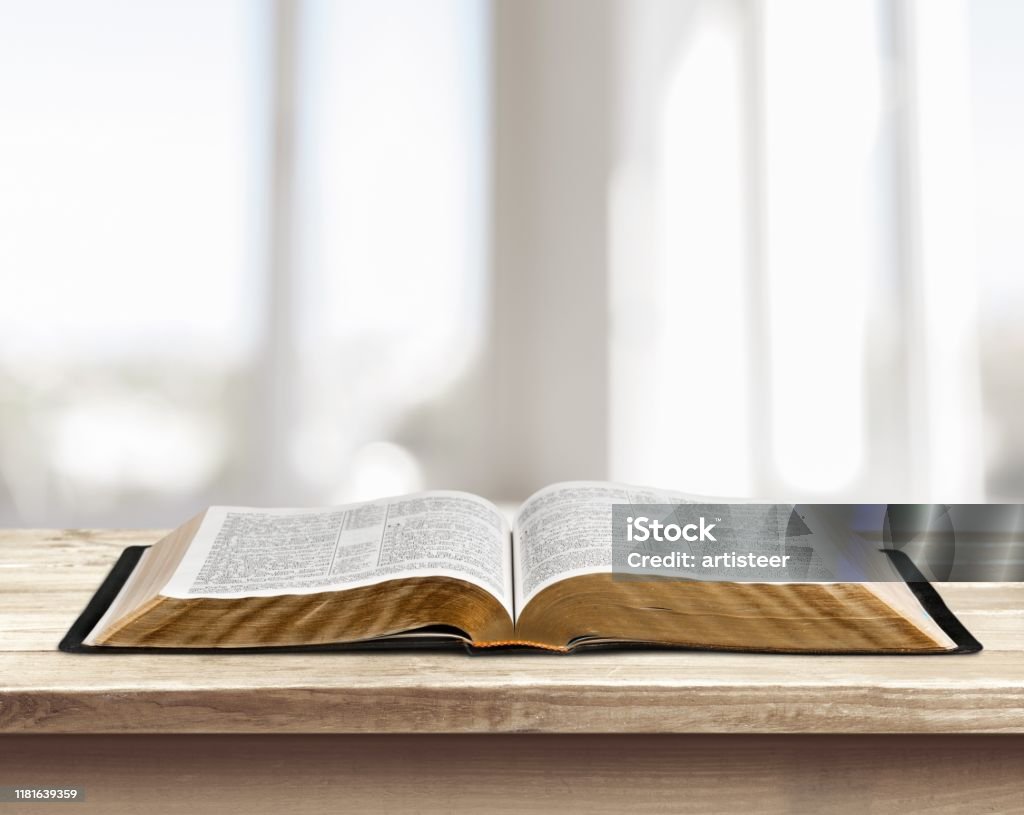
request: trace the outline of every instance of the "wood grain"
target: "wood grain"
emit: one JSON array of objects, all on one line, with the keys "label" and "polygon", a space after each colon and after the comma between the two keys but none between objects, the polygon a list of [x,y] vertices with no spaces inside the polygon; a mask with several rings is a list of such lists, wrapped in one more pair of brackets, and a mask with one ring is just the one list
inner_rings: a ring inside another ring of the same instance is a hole
[{"label": "wood grain", "polygon": [[155,542],[163,531],[21,531],[0,532],[0,732],[13,733],[1024,733],[1024,584],[945,584],[938,587],[947,602],[987,648],[979,655],[898,657],[805,657],[684,652],[629,652],[555,656],[465,656],[461,654],[153,655],[69,655],[56,652],[56,644],[126,545]]},{"label": "wood grain", "polygon": [[240,736],[0,737],[0,763],[10,784],[75,786],[85,789],[84,804],[34,805],[23,810],[34,813],[184,813],[454,812],[676,813],[680,812],[835,813],[1018,813],[1024,811],[1020,779],[1024,774],[1024,740],[998,737],[658,736],[646,737],[616,736],[361,736]]}]

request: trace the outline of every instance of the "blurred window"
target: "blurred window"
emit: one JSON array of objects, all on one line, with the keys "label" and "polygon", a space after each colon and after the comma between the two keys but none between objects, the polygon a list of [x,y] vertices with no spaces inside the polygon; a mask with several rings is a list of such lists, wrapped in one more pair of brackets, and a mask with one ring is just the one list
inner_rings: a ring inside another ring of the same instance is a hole
[{"label": "blurred window", "polygon": [[[252,241],[260,214],[259,162],[262,133],[258,79],[263,66],[261,20],[246,2],[191,3],[45,2],[0,5],[0,517],[6,523],[35,524],[85,523],[115,517],[122,523],[158,523],[184,511],[186,499],[227,478],[230,452],[242,442],[227,418],[233,391],[252,360],[258,312],[257,258]],[[153,499],[182,505],[151,515]]]},{"label": "blurred window", "polygon": [[409,393],[428,396],[460,373],[479,342],[481,314],[486,19],[483,3],[344,0],[337,2],[44,2],[0,5],[0,521],[9,525],[171,524],[209,502],[324,502],[371,491],[414,489],[422,478],[413,454],[389,440],[411,406]]},{"label": "blurred window", "polygon": [[[1024,496],[1024,319],[1024,238],[1014,202],[1024,181],[1024,59],[1017,45],[1024,30],[1022,6],[993,0],[916,0],[849,3],[814,0],[708,0],[675,6],[642,0],[617,7],[623,108],[612,178],[611,472],[622,481],[656,481],[699,492],[811,500],[963,501]],[[644,403],[635,396],[636,381],[651,382]]]},{"label": "blurred window", "polygon": [[1024,4],[984,0],[756,0],[493,2],[486,0],[290,0],[124,3],[44,0],[0,5],[0,525],[170,525],[210,503],[320,504],[429,487],[464,487],[514,501],[557,477],[607,477],[701,492],[808,500],[956,501],[1024,498],[1024,239],[1015,205],[1024,181]]}]

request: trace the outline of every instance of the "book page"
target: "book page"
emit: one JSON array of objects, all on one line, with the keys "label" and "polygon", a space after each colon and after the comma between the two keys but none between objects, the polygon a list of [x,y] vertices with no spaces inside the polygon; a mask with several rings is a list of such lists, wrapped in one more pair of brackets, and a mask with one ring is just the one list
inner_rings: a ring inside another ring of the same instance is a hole
[{"label": "book page", "polygon": [[[613,572],[613,544],[612,517],[614,504],[707,504],[711,503],[758,504],[750,499],[723,499],[658,489],[605,482],[564,482],[547,487],[534,494],[522,505],[513,522],[513,548],[515,608],[518,615],[538,592],[561,580],[579,575]],[[854,564],[862,573],[861,577],[873,592],[944,644],[951,641],[931,619],[886,557],[876,550],[853,549],[864,557]],[[704,571],[699,580],[736,580],[735,575],[709,573]],[[829,543],[825,536],[820,546]]]},{"label": "book page", "polygon": [[564,482],[539,490],[524,503],[514,519],[513,550],[515,585],[515,607],[519,612],[540,591],[562,579],[584,574],[613,571],[612,508],[614,504],[637,503],[694,503],[713,499],[676,492],[604,482]]},{"label": "book page", "polygon": [[185,599],[203,597],[230,598],[312,593],[353,588],[398,578],[445,575],[472,583],[493,594],[513,616],[510,530],[503,516],[492,503],[467,493],[434,491],[343,506],[314,509],[264,509],[240,507],[213,507],[209,509],[185,556],[160,594]]}]

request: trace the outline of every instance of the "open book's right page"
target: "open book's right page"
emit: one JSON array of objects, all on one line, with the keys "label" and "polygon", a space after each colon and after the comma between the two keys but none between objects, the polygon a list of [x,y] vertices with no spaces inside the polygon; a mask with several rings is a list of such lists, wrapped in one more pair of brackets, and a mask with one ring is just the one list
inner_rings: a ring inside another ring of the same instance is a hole
[{"label": "open book's right page", "polygon": [[[514,604],[517,622],[530,601],[546,588],[564,579],[588,574],[611,573],[613,569],[613,507],[617,504],[648,505],[665,504],[758,504],[750,499],[723,499],[658,489],[605,482],[564,482],[547,487],[534,494],[522,505],[513,522]],[[883,553],[875,549],[862,551],[863,559],[855,564],[856,581],[891,607],[898,610],[917,627],[942,646],[952,648],[954,643],[916,600],[912,592]],[[827,535],[820,538],[815,552],[826,564],[836,560]],[[735,576],[703,572],[698,580],[736,580]],[[826,583],[838,580],[826,569],[811,582]]]},{"label": "open book's right page", "polygon": [[533,597],[547,587],[565,578],[586,574],[611,572],[613,564],[612,513],[614,504],[673,504],[711,502],[728,500],[664,490],[597,481],[578,481],[554,484],[538,491],[523,503],[515,517],[513,527],[514,598],[517,617]]}]

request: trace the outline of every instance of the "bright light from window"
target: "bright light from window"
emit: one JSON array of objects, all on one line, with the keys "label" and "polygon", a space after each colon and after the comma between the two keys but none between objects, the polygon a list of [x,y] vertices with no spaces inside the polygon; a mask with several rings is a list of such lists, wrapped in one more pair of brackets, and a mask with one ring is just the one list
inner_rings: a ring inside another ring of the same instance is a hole
[{"label": "bright light from window", "polygon": [[666,29],[662,11],[653,5],[639,4],[622,7],[623,64],[637,68],[625,90],[620,150],[610,190],[610,303],[612,311],[610,399],[610,470],[613,479],[723,495],[746,495],[752,488],[750,436],[748,302],[745,294],[748,250],[745,188],[743,16],[736,4],[703,4],[698,14],[667,15],[675,22]]},{"label": "bright light from window", "polygon": [[[261,165],[265,126],[258,91],[265,65],[265,19],[243,2],[191,3],[43,2],[0,5],[0,442],[0,514],[26,524],[89,523],[126,509],[117,503],[132,495],[132,508],[187,498],[212,485],[237,437],[223,421],[224,395],[238,370],[251,362],[259,288],[255,236],[262,213]],[[180,509],[172,515],[152,514],[151,524],[180,520]]]},{"label": "bright light from window", "polygon": [[50,2],[6,4],[0,9],[0,228],[0,358],[23,362],[26,357],[87,358],[191,354],[239,357],[251,336],[249,288],[246,284],[250,202],[256,198],[251,169],[254,119],[250,108],[252,24],[244,3],[120,3]]},{"label": "bright light from window", "polygon": [[872,3],[823,3],[818,0],[779,0],[765,6],[763,83],[766,136],[766,228],[771,358],[773,445],[778,470],[786,484],[819,493],[841,489],[858,476],[865,444],[865,326],[872,269],[872,157],[877,145],[881,98],[879,9]]},{"label": "bright light from window", "polygon": [[[483,323],[485,208],[486,82],[486,6],[476,0],[444,0],[425,4],[416,0],[345,0],[309,3],[305,10],[299,132],[301,283],[299,339],[302,376],[295,467],[339,484],[345,479],[353,453],[364,438],[388,438],[413,405],[436,396],[460,376],[477,353]],[[334,439],[330,449],[313,450],[325,460],[310,461],[310,446],[300,441],[311,436]]]},{"label": "bright light from window", "polygon": [[658,477],[651,481],[711,494],[744,495],[750,490],[749,397],[749,350],[744,193],[741,30],[739,17],[725,4],[701,14],[691,37],[683,44],[664,91],[658,136],[657,232],[659,240],[662,287],[656,301],[656,321],[662,326],[656,396],[647,402],[659,415],[659,428],[651,437],[656,446]]}]

